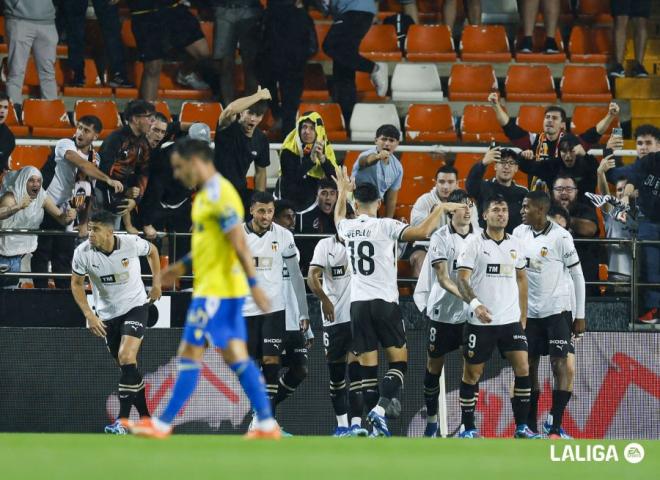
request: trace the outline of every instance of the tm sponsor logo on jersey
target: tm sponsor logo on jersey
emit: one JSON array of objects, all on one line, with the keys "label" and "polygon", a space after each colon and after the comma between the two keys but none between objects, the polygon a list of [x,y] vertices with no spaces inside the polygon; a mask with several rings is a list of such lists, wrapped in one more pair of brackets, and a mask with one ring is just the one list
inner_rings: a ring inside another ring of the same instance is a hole
[{"label": "tm sponsor logo on jersey", "polygon": [[506,276],[510,276],[513,271],[513,265],[509,264],[487,264],[486,269],[486,274],[489,276],[499,276],[497,275]]},{"label": "tm sponsor logo on jersey", "polygon": [[336,266],[332,267],[332,277],[335,278],[342,277],[346,274],[346,270],[345,266]]},{"label": "tm sponsor logo on jersey", "polygon": [[129,272],[124,272],[116,274],[106,275],[99,277],[102,283],[104,284],[119,283],[123,283],[127,282],[130,276]]}]

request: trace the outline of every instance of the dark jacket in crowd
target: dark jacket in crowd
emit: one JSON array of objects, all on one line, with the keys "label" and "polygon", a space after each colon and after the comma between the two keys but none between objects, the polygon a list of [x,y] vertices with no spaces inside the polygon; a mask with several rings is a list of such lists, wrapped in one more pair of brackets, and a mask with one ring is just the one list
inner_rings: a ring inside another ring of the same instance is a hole
[{"label": "dark jacket in crowd", "polygon": [[518,157],[519,169],[530,176],[534,176],[542,180],[551,188],[554,181],[559,175],[566,174],[575,179],[577,186],[580,198],[584,198],[584,194],[587,192],[595,193],[597,181],[597,170],[599,163],[597,159],[591,155],[588,154],[582,157],[577,157],[576,161],[573,167],[568,168],[560,158],[554,157],[544,161],[529,160],[525,159],[521,156]]},{"label": "dark jacket in crowd", "polygon": [[651,222],[660,222],[660,152],[656,152],[637,159],[633,164],[628,165],[610,170],[607,176],[609,181],[616,182],[618,179],[625,178],[639,190],[638,205],[642,214]]},{"label": "dark jacket in crowd", "polygon": [[0,124],[0,174],[4,171],[9,169],[9,158],[15,147],[15,136],[7,126],[6,124]]},{"label": "dark jacket in crowd", "polygon": [[482,179],[485,173],[487,168],[482,162],[477,162],[471,169],[466,180],[466,187],[468,194],[474,198],[478,203],[478,208],[480,215],[479,222],[482,227],[485,227],[485,223],[482,217],[483,202],[489,198],[499,194],[503,196],[507,203],[509,212],[509,221],[505,231],[511,233],[513,229],[522,223],[521,214],[522,203],[525,196],[528,192],[528,189],[519,185],[514,182],[508,187],[500,184],[494,179],[489,181]]}]

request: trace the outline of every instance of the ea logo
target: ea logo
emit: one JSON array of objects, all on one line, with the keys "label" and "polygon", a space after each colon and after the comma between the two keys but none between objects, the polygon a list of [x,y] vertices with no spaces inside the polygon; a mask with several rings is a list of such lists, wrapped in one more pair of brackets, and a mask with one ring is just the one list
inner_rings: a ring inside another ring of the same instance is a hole
[{"label": "ea logo", "polygon": [[626,461],[632,464],[636,464],[641,462],[644,459],[645,453],[643,446],[637,443],[629,443],[624,449],[624,457]]}]

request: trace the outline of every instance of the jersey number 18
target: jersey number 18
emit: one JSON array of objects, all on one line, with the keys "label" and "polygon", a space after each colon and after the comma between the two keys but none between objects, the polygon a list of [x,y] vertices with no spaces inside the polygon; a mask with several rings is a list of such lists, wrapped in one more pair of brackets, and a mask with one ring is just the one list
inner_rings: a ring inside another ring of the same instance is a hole
[{"label": "jersey number 18", "polygon": [[373,244],[371,242],[365,241],[356,244],[356,241],[350,241],[348,244],[352,267],[354,272],[356,271],[365,276],[371,275],[375,269],[375,263],[373,258],[375,251]]}]

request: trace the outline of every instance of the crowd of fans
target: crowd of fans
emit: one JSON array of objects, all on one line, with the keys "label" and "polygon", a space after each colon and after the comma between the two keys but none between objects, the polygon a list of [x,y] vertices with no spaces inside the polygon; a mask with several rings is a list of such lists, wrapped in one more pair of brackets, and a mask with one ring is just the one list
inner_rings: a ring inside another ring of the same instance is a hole
[{"label": "crowd of fans", "polygon": [[[183,3],[174,0],[167,8],[155,7],[151,0],[129,2],[139,54],[145,66],[140,99],[129,102],[123,114],[125,125],[108,135],[98,152],[91,146],[105,128],[96,116],[78,118],[74,137],[60,140],[42,171],[32,167],[8,172],[8,161],[16,141],[5,124],[10,102],[20,103],[23,74],[30,48],[34,54],[45,98],[57,96],[51,62],[43,52],[56,45],[55,6],[48,2],[5,1],[5,6],[10,59],[6,94],[0,94],[0,171],[5,172],[0,189],[0,229],[38,229],[86,232],[86,220],[91,208],[102,208],[116,215],[116,226],[159,242],[158,231],[187,232],[191,229],[190,213],[193,193],[175,180],[170,163],[171,141],[182,135],[215,144],[215,166],[237,189],[247,208],[253,192],[266,192],[270,153],[269,140],[258,127],[269,107],[276,111],[288,132],[279,153],[281,170],[274,194],[280,200],[277,210],[297,234],[335,234],[333,215],[338,193],[332,177],[342,161],[332,148],[319,112],[305,112],[296,120],[297,102],[287,103],[300,91],[302,78],[296,74],[315,51],[313,31],[302,3],[271,2],[265,13],[258,2],[213,2],[216,22],[224,24],[214,40],[214,55],[224,70],[233,68],[235,46],[240,45],[247,90],[256,93],[235,99],[232,82],[221,82],[222,97],[229,100],[216,125],[197,124],[178,126],[154,109],[157,82],[164,54],[163,41],[186,51],[190,59],[179,77],[195,88],[206,88],[197,73],[209,68],[209,52],[197,20]],[[639,158],[625,167],[610,153],[623,148],[623,137],[617,132],[610,135],[602,161],[587,153],[619,116],[619,106],[612,102],[605,117],[580,136],[569,132],[567,114],[561,106],[548,106],[540,133],[524,131],[503,109],[496,93],[488,98],[512,147],[493,145],[470,170],[464,185],[471,198],[475,226],[484,201],[497,193],[507,199],[510,215],[508,233],[521,223],[522,201],[528,189],[546,189],[554,204],[552,215],[578,238],[591,239],[601,235],[597,211],[585,193],[610,194],[610,183],[616,187],[613,197],[632,208],[624,213],[608,204],[603,209],[606,237],[660,240],[660,130],[654,125],[640,125],[634,133]],[[333,60],[335,95],[343,109],[355,98],[355,71],[369,71],[377,90],[380,86],[380,66],[361,57],[357,49],[374,16],[373,1],[343,0],[331,3],[336,21],[326,38],[325,49]],[[357,183],[372,183],[381,195],[383,216],[395,217],[399,189],[405,188],[405,171],[396,151],[403,137],[397,126],[384,124],[377,129],[373,147],[361,152],[349,173]],[[31,254],[32,272],[68,273],[76,238],[69,236],[0,235],[0,268],[18,273],[25,254]],[[277,42],[297,41],[299,49],[286,53],[290,68],[272,72],[270,85],[279,84],[280,90],[257,87],[256,65],[260,46],[250,44],[258,24],[281,21],[294,19],[288,32],[270,29],[272,55],[284,55]],[[631,259],[628,247],[577,243],[587,281],[598,281],[599,262],[608,264],[611,282],[631,279]],[[123,50],[115,30],[119,28],[116,1],[94,1],[106,42],[117,47],[109,56],[109,80],[120,87],[127,84]],[[459,187],[460,177],[450,157],[435,175],[435,187],[418,198],[407,221],[415,225]],[[74,83],[82,85],[80,13],[87,0],[64,2],[71,15],[66,27]],[[660,246],[643,245],[642,278],[648,282],[660,282]],[[417,276],[426,254],[427,242],[417,242],[400,253],[410,261],[413,276]],[[657,321],[660,302],[658,289],[646,289],[641,320]],[[539,0],[525,2],[522,14],[525,38],[519,48],[527,48],[527,21],[535,16]],[[309,263],[317,238],[304,237],[298,242],[303,267]],[[554,2],[544,2],[546,30],[554,32]],[[467,1],[468,21],[479,23],[479,1]],[[178,258],[189,249],[189,241],[182,237],[169,251]],[[514,178],[519,169],[530,177],[529,185],[517,185]],[[641,26],[646,10],[638,9],[627,13]],[[15,38],[30,37],[27,52],[17,48]],[[445,16],[451,21],[454,2],[445,2]],[[550,35],[545,45],[547,52],[557,47]],[[248,183],[248,171],[254,167],[254,185]],[[35,279],[35,286],[47,286],[47,279]],[[495,176],[485,178],[492,163]],[[404,3],[409,14],[414,3]]]}]

